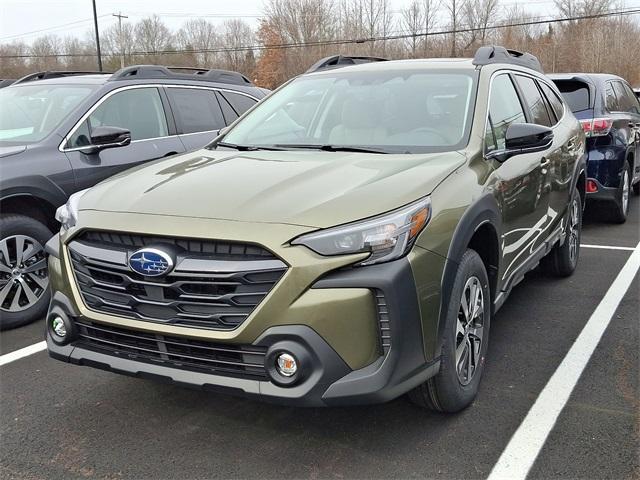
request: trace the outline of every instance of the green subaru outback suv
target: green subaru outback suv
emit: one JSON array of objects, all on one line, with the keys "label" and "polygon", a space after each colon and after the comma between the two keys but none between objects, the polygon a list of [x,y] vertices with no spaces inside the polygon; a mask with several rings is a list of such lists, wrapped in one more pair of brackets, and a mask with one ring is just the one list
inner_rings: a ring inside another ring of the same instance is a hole
[{"label": "green subaru outback suv", "polygon": [[59,360],[135,376],[298,405],[315,406],[383,402],[407,393],[417,404],[448,412],[458,411],[474,401],[484,367],[492,317],[524,274],[542,262],[556,275],[571,275],[578,260],[585,177],[584,133],[535,57],[499,47],[482,47],[473,59],[385,61],[353,57],[330,57],[286,84],[234,123],[207,148],[130,170],[77,194],[56,212],[63,229],[47,246],[53,295],[47,318],[47,342],[50,355]]}]

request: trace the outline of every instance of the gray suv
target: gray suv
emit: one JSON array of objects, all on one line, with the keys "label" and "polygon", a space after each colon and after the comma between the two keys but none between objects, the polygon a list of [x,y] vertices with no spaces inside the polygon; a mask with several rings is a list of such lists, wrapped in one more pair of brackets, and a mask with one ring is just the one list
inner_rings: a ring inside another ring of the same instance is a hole
[{"label": "gray suv", "polygon": [[89,72],[42,72],[27,76],[0,90],[0,246],[0,329],[14,327],[39,318],[44,314],[49,301],[48,286],[49,280],[43,246],[58,227],[54,219],[55,209],[66,202],[74,192],[87,188],[116,173],[138,164],[200,148],[211,141],[221,129],[231,123],[266,95],[268,91],[255,86],[241,73],[222,70],[180,69],[146,65],[126,67],[113,74]]}]

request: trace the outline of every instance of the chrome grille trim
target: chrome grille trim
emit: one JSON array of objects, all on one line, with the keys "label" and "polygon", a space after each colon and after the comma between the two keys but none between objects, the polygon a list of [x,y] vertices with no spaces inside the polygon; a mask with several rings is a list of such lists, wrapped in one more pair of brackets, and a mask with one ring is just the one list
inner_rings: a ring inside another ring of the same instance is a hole
[{"label": "chrome grille trim", "polygon": [[[177,249],[176,268],[164,277],[146,277],[128,268],[128,258],[137,249],[136,245],[130,246],[107,243],[102,249],[95,242],[89,243],[82,237],[71,241],[67,247],[78,288],[88,309],[103,313],[117,315],[140,320],[219,330],[230,330],[240,325],[266,296],[287,270],[287,265],[276,257],[264,255],[259,259],[253,254],[243,262],[236,253],[232,259],[225,253],[223,259],[217,258],[214,254],[202,253],[202,244],[195,252]],[[247,251],[241,246],[239,251]]]}]

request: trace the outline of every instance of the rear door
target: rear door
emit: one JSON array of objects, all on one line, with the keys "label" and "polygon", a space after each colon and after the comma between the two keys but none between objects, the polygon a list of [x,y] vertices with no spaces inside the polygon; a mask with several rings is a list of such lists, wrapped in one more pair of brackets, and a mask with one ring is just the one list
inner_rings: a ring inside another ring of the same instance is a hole
[{"label": "rear door", "polygon": [[[573,116],[555,90],[543,80],[537,79],[536,81],[542,92],[549,112],[551,116],[554,133],[554,144],[557,148],[550,154],[549,181],[549,207],[556,212],[563,213],[567,207],[571,198],[573,174],[577,162],[582,151],[581,146],[581,136],[582,128]],[[559,221],[560,215],[555,220]]]},{"label": "rear door", "polygon": [[177,132],[186,149],[191,150],[199,149],[211,142],[218,134],[219,130],[225,127],[227,123],[214,89],[170,86],[166,88],[176,122]]},{"label": "rear door", "polygon": [[[73,167],[78,189],[87,188],[116,173],[138,164],[185,151],[183,144],[175,134],[175,129],[171,117],[167,115],[168,104],[157,87],[139,87],[135,86],[110,92],[91,108],[71,131],[62,149],[69,159]],[[131,133],[132,141],[130,145],[116,148],[105,149],[95,153],[83,153],[82,149],[90,145],[91,130],[99,126],[110,126],[128,129]]]}]

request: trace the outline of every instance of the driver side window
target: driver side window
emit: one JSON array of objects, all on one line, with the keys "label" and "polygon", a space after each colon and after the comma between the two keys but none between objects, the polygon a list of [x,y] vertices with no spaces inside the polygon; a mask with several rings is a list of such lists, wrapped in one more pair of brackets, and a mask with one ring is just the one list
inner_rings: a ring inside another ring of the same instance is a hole
[{"label": "driver side window", "polygon": [[494,78],[492,84],[490,93],[489,116],[487,124],[487,130],[485,134],[485,154],[495,149],[505,149],[506,129],[513,123],[525,123],[526,120],[524,112],[515,88],[509,75],[503,74]]},{"label": "driver side window", "polygon": [[66,148],[75,148],[90,145],[91,130],[99,126],[110,126],[130,129],[132,140],[140,140],[163,137],[168,135],[168,129],[163,107],[158,90],[150,87],[120,91],[108,98],[98,106],[73,134],[69,140]]}]

